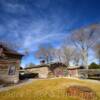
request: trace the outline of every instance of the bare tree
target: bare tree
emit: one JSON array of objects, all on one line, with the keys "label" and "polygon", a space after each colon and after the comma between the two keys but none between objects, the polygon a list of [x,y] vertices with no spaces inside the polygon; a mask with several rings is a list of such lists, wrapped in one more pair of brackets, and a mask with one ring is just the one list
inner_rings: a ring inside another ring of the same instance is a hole
[{"label": "bare tree", "polygon": [[88,27],[84,28],[81,29],[74,32],[73,33],[71,36],[71,39],[76,47],[81,51],[81,55],[83,63],[83,66],[86,66],[84,67],[88,69],[88,52],[89,48],[90,48],[95,45],[95,44],[98,40],[100,37],[99,30],[100,32],[100,25],[95,24],[97,25],[92,25]]},{"label": "bare tree", "polygon": [[63,45],[61,48],[63,52],[62,59],[63,57],[63,61],[68,67],[69,65],[69,64],[72,59],[74,52],[74,48],[66,45]]},{"label": "bare tree", "polygon": [[79,50],[75,49],[73,55],[73,63],[75,66],[79,66],[79,63],[81,59],[81,55]]},{"label": "bare tree", "polygon": [[50,63],[53,59],[54,54],[53,51],[53,46],[50,44],[41,44],[38,49],[35,53],[36,58],[40,59],[41,60],[45,60],[46,63]]},{"label": "bare tree", "polygon": [[94,48],[95,53],[98,60],[100,66],[100,42],[96,44]]},{"label": "bare tree", "polygon": [[60,49],[62,48],[56,49],[55,47],[54,52],[54,57],[55,61],[59,62],[63,62],[62,58],[63,54],[62,50]]}]

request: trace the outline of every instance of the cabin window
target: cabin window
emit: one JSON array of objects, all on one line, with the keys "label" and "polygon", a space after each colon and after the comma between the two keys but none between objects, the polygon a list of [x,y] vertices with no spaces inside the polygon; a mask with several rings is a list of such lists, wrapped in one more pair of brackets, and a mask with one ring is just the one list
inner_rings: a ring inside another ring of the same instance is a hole
[{"label": "cabin window", "polygon": [[9,66],[8,75],[15,75],[15,73],[16,69],[14,65],[10,65],[12,66]]}]

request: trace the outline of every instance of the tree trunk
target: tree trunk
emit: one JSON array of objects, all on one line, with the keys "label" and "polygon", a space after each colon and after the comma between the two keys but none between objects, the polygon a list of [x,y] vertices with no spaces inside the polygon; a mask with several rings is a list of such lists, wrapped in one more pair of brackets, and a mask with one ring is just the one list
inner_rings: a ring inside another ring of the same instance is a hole
[{"label": "tree trunk", "polygon": [[99,66],[100,64],[100,56],[99,58]]},{"label": "tree trunk", "polygon": [[84,49],[82,51],[82,55],[83,65],[87,70],[88,68],[88,51]]},{"label": "tree trunk", "polygon": [[60,55],[58,58],[59,60],[57,61],[62,62]]},{"label": "tree trunk", "polygon": [[98,62],[100,66],[100,51],[99,49],[98,56]]}]

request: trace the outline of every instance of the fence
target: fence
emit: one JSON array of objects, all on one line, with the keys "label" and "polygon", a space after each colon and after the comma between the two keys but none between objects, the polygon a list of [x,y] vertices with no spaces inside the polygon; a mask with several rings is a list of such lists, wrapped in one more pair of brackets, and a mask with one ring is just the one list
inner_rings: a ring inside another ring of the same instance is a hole
[{"label": "fence", "polygon": [[100,74],[100,69],[80,69],[78,70],[79,74],[90,74],[88,75]]}]

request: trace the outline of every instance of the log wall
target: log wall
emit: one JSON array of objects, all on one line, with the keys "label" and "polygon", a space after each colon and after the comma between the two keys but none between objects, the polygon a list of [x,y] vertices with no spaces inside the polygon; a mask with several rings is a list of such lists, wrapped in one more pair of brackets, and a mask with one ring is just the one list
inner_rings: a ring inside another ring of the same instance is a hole
[{"label": "log wall", "polygon": [[[0,60],[0,80],[1,80],[7,83],[17,83],[19,80],[19,70],[18,72],[20,61],[16,60],[10,60],[12,59],[8,60]],[[9,71],[11,66],[15,68],[14,70],[14,74],[9,74],[10,72]]]}]

